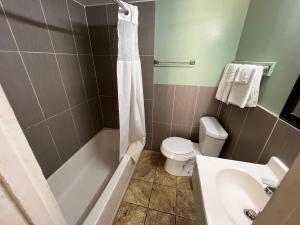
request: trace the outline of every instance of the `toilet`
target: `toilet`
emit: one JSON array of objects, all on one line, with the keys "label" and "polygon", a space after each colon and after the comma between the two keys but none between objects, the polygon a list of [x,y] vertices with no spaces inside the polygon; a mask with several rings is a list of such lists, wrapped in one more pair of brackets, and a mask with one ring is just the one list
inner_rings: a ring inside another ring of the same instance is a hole
[{"label": "toilet", "polygon": [[214,157],[218,157],[222,148],[224,143],[228,136],[228,134],[215,117],[200,117],[199,138],[199,144],[187,139],[179,137],[170,137],[165,139],[162,143],[160,148],[162,153],[167,159],[164,167],[166,171],[170,174],[177,176],[191,176],[192,174],[194,164],[196,155],[202,155]]}]

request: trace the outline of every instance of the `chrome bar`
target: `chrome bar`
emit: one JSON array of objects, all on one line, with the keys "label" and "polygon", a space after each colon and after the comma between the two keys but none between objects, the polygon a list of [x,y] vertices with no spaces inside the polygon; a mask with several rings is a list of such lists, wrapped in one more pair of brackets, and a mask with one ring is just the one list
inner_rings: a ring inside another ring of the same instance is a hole
[{"label": "chrome bar", "polygon": [[267,76],[270,77],[274,70],[276,65],[276,62],[261,62],[245,61],[233,61],[233,63],[240,64],[248,64],[260,66],[263,66],[263,76]]},{"label": "chrome bar", "polygon": [[125,14],[123,15],[128,15],[129,13],[129,11],[128,10],[120,0],[112,0],[114,3],[118,5],[121,9],[121,13]]},{"label": "chrome bar", "polygon": [[154,63],[155,65],[160,66],[171,66],[169,67],[174,66],[193,66],[197,63],[196,62],[194,59],[188,60],[176,60],[168,61],[164,61],[156,60],[155,58]]}]

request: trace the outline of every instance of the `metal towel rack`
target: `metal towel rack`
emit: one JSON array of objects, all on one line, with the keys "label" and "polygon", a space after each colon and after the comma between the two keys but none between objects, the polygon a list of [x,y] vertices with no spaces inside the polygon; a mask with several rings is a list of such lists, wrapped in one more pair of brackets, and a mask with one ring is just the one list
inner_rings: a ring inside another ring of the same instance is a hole
[{"label": "metal towel rack", "polygon": [[254,65],[263,66],[264,70],[263,75],[264,76],[270,77],[273,72],[275,68],[276,62],[260,62],[244,61],[233,61],[233,63],[240,64],[247,64]]},{"label": "metal towel rack", "polygon": [[111,0],[121,8],[120,12],[124,14],[124,15],[128,15],[129,13],[129,11],[128,10],[120,0]]},{"label": "metal towel rack", "polygon": [[195,66],[196,62],[194,59],[188,60],[179,60],[181,59],[175,60],[177,59],[171,60],[156,60],[155,58],[154,63],[154,65],[157,67],[190,67]]}]

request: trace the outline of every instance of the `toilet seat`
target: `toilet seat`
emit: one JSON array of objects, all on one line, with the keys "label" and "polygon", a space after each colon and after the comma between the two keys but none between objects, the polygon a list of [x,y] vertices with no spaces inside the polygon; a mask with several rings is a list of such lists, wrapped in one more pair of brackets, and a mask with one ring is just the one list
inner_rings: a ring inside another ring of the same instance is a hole
[{"label": "toilet seat", "polygon": [[191,141],[183,138],[177,137],[171,137],[164,140],[161,145],[161,152],[168,158],[173,159],[179,161],[186,161],[194,157],[195,155],[195,144]]}]

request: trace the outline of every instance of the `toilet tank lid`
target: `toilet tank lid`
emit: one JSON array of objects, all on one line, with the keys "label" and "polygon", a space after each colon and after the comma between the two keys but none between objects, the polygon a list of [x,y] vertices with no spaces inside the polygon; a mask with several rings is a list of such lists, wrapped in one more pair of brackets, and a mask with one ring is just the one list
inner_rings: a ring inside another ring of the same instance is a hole
[{"label": "toilet tank lid", "polygon": [[213,138],[218,139],[227,139],[228,135],[228,134],[225,130],[217,120],[216,118],[212,117],[202,117],[200,120],[200,126],[204,126],[204,127],[206,131],[206,135],[207,135]]}]

